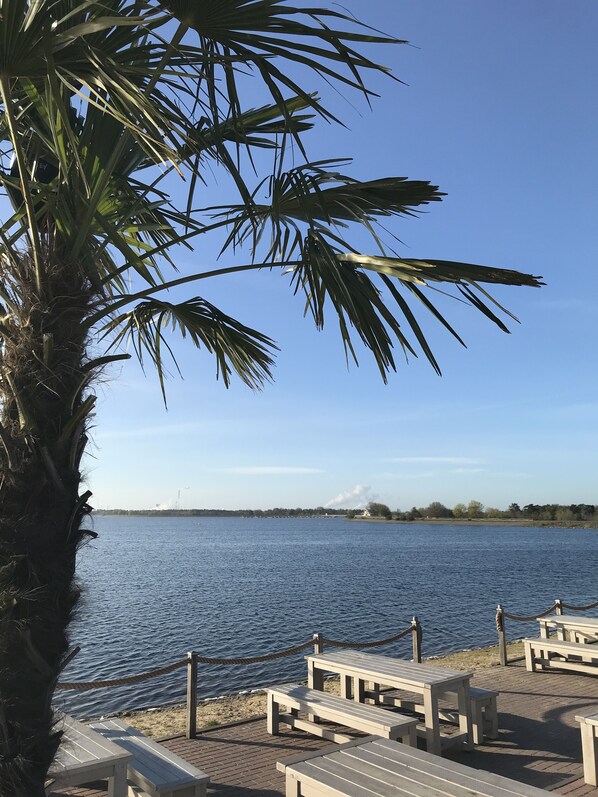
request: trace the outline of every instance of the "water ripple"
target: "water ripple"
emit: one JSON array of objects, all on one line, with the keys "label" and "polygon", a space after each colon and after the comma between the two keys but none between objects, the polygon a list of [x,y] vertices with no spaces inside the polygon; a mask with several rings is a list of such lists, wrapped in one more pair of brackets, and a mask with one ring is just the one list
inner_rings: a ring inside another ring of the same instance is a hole
[{"label": "water ripple", "polygon": [[[109,679],[150,670],[183,658],[189,650],[215,657],[251,656],[280,650],[301,643],[319,631],[334,639],[354,641],[380,639],[404,629],[416,613],[424,627],[424,656],[495,643],[494,610],[500,601],[513,613],[527,614],[548,607],[557,596],[578,603],[595,601],[594,582],[598,556],[597,534],[586,530],[350,523],[340,519],[147,518],[109,516],[94,519],[99,538],[80,553],[79,576],[85,588],[85,598],[71,630],[71,641],[82,649],[63,674],[62,681]],[[57,692],[56,704],[77,716],[84,717],[184,701],[186,670],[181,670],[137,685],[83,692]],[[243,666],[199,666],[198,686],[200,700],[306,676],[303,653],[272,662]],[[380,649],[380,653],[410,657],[410,638]],[[509,636],[537,635],[536,624],[509,624]]]}]

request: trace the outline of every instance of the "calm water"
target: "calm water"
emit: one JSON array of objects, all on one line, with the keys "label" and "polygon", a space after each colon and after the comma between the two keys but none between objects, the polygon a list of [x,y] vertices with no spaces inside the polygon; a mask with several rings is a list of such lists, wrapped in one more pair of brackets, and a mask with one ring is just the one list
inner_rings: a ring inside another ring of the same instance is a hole
[{"label": "calm water", "polygon": [[[79,570],[86,594],[72,630],[72,642],[82,649],[61,680],[97,680],[137,673],[179,660],[191,649],[208,656],[244,656],[280,650],[304,641],[317,631],[340,640],[357,641],[383,638],[407,627],[413,614],[418,614],[424,628],[423,656],[495,643],[494,612],[499,601],[512,613],[529,614],[547,608],[556,596],[577,604],[597,599],[598,532],[585,530],[349,523],[341,519],[134,518],[98,516],[93,524],[100,537],[81,552]],[[129,708],[154,706],[184,700],[185,668],[136,686],[78,692],[58,692],[58,704],[78,716],[87,717]],[[303,676],[306,668],[301,654],[264,665],[199,668],[199,697],[211,697]],[[509,637],[538,633],[535,624],[509,623]],[[410,657],[410,637],[379,652]]]}]

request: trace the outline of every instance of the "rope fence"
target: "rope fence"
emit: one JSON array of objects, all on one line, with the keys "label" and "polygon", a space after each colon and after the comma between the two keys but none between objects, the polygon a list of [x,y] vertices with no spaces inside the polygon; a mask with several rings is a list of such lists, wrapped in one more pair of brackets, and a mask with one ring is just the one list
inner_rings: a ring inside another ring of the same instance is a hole
[{"label": "rope fence", "polygon": [[187,707],[186,730],[187,738],[195,738],[196,732],[198,664],[227,666],[232,665],[246,665],[270,661],[289,656],[313,647],[314,653],[323,653],[325,646],[343,648],[369,648],[386,645],[411,635],[412,639],[414,661],[422,663],[421,645],[423,636],[422,627],[417,617],[413,617],[410,626],[398,633],[380,640],[365,642],[347,642],[330,639],[317,632],[307,641],[280,651],[248,657],[227,658],[223,657],[208,657],[190,650],[185,658],[162,667],[141,673],[118,678],[83,682],[60,682],[55,686],[59,690],[84,691],[93,689],[117,687],[139,683],[168,674],[182,667],[187,667]]},{"label": "rope fence", "polygon": [[528,622],[545,617],[554,612],[557,615],[563,615],[563,610],[566,609],[570,611],[587,611],[598,607],[598,601],[585,605],[579,606],[567,603],[558,597],[549,608],[543,611],[532,615],[522,616],[515,615],[508,612],[499,604],[496,611],[496,627],[498,635],[500,664],[505,667],[508,663],[505,624],[506,619],[518,622]]}]

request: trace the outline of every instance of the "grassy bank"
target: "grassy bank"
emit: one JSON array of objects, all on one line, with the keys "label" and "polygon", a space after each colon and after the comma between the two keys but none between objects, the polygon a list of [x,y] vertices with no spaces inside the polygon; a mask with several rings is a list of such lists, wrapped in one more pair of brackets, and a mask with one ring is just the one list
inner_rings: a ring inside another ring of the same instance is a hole
[{"label": "grassy bank", "polygon": [[[208,701],[198,706],[197,725],[198,729],[236,721],[265,714],[266,710],[265,694],[261,692],[247,695],[237,695]],[[122,714],[128,723],[152,738],[161,738],[178,735],[185,732],[186,713],[184,707],[174,707]],[[498,646],[459,652],[436,658],[430,659],[425,662],[433,666],[440,666],[460,670],[477,670],[499,665]],[[508,656],[512,659],[523,655],[523,644],[515,642],[508,645]],[[325,688],[332,692],[338,692],[338,678],[331,678],[326,681]]]}]

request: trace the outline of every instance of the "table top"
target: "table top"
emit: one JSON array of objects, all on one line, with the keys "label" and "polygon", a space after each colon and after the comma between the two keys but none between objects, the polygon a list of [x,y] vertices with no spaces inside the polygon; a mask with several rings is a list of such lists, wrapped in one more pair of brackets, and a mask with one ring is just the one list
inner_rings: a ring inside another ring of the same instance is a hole
[{"label": "table top", "polygon": [[399,681],[404,685],[428,686],[445,685],[452,682],[458,682],[468,680],[473,676],[473,672],[458,671],[416,663],[392,657],[352,650],[343,650],[328,653],[312,654],[305,656],[306,660],[314,663],[320,670],[329,668],[333,671],[351,672],[365,679],[381,682],[391,686],[393,681]]},{"label": "table top", "polygon": [[112,742],[82,723],[70,717],[66,717],[64,721],[64,732],[56,759],[52,765],[48,777],[55,778],[67,773],[71,779],[79,773],[95,769],[99,765],[109,765],[114,762],[132,760],[132,755],[121,747]]},{"label": "table top", "polygon": [[574,615],[556,615],[542,618],[538,618],[540,623],[560,625],[565,625],[573,627],[584,627],[598,630],[598,617],[593,617]]},{"label": "table top", "polygon": [[549,792],[495,774],[471,768],[459,763],[396,742],[375,737],[369,737],[314,753],[299,760],[279,761],[278,768],[301,782],[301,794],[332,794],[353,797],[407,797],[413,796],[442,797],[448,794],[457,797],[545,797]]}]

